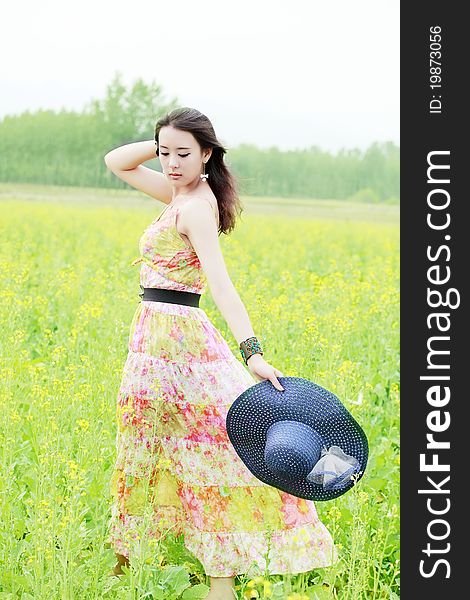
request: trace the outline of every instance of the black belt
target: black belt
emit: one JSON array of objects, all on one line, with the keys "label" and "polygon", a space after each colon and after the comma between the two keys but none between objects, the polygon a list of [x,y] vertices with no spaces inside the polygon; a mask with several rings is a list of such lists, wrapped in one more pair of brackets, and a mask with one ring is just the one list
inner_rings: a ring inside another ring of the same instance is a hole
[{"label": "black belt", "polygon": [[199,300],[202,295],[190,292],[160,288],[145,288],[141,285],[139,286],[144,291],[139,294],[143,301],[152,301],[163,302],[199,307]]}]

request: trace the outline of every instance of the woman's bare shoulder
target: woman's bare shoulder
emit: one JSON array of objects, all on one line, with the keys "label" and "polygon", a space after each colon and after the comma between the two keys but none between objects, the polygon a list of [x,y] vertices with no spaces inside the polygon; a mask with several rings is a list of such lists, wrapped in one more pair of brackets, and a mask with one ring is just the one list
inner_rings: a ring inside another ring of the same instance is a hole
[{"label": "woman's bare shoulder", "polygon": [[182,200],[181,201],[181,205],[186,207],[193,203],[192,206],[195,204],[200,202],[207,203],[211,206],[213,212],[216,219],[217,227],[219,223],[219,213],[217,200],[213,194],[202,193],[192,193],[181,195]]},{"label": "woman's bare shoulder", "polygon": [[179,196],[178,197],[178,202],[181,196],[181,203],[187,205],[189,201],[200,202],[208,202],[211,206],[215,214],[218,215],[218,204],[215,195],[206,193],[197,192],[193,192]]}]

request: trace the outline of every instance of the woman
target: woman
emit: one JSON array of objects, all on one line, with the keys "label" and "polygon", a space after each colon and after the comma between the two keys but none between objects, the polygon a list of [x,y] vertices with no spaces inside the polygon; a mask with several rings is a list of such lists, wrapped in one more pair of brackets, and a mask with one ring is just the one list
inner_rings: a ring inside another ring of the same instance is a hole
[{"label": "woman", "polygon": [[[245,467],[228,440],[225,425],[226,412],[236,397],[258,381],[269,379],[278,390],[283,389],[277,377],[284,375],[266,361],[244,306],[227,273],[217,235],[231,231],[240,208],[234,178],[223,161],[224,150],[206,116],[194,109],[184,108],[174,110],[156,122],[155,140],[127,144],[106,154],[106,166],[121,179],[168,206],[147,228],[139,241],[140,256],[131,264],[140,264],[140,284],[144,291],[130,327],[128,354],[117,401],[117,459],[111,485],[114,498],[109,541],[115,549],[118,560],[114,573],[122,574],[121,565],[129,565],[130,547],[150,505],[153,528],[145,537],[157,539],[167,526],[184,535],[185,546],[199,559],[211,581],[210,600],[234,598],[234,576],[258,567],[257,573],[297,573],[332,564],[335,550],[330,534],[318,518],[313,502],[294,497],[257,480]],[[208,285],[213,299],[235,336],[247,368],[238,360],[197,301]],[[164,173],[141,166],[157,154]]]}]

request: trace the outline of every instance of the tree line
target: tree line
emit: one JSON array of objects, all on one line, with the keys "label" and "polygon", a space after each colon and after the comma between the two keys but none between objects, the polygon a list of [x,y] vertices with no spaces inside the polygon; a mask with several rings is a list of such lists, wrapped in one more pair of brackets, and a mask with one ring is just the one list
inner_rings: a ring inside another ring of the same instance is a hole
[{"label": "tree line", "polygon": [[[81,112],[63,109],[59,111],[41,109],[33,112],[27,111],[19,115],[6,115],[0,123],[0,182],[24,182],[70,186],[125,188],[129,186],[111,174],[104,165],[103,157],[109,150],[127,143],[153,138],[155,121],[161,116],[179,105],[177,98],[165,101],[161,86],[155,83],[147,84],[140,78],[128,89],[121,81],[121,74],[117,73],[107,88],[104,99],[90,101]],[[357,149],[342,149],[335,155],[314,145],[304,149],[283,151],[274,146],[268,149],[261,149],[251,143],[228,148],[225,160],[237,177],[241,194],[249,195],[348,200],[394,203],[399,202],[399,147],[390,141],[373,143],[364,151]],[[147,163],[149,167],[161,170],[158,158]]]}]

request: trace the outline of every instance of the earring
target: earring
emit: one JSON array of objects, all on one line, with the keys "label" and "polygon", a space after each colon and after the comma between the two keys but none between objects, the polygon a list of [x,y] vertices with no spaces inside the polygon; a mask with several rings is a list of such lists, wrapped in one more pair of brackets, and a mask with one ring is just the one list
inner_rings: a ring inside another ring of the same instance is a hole
[{"label": "earring", "polygon": [[209,174],[206,174],[205,171],[205,162],[203,162],[203,167],[204,173],[202,174],[200,174],[200,178],[201,178],[203,182],[207,182],[206,181],[209,176]]}]

